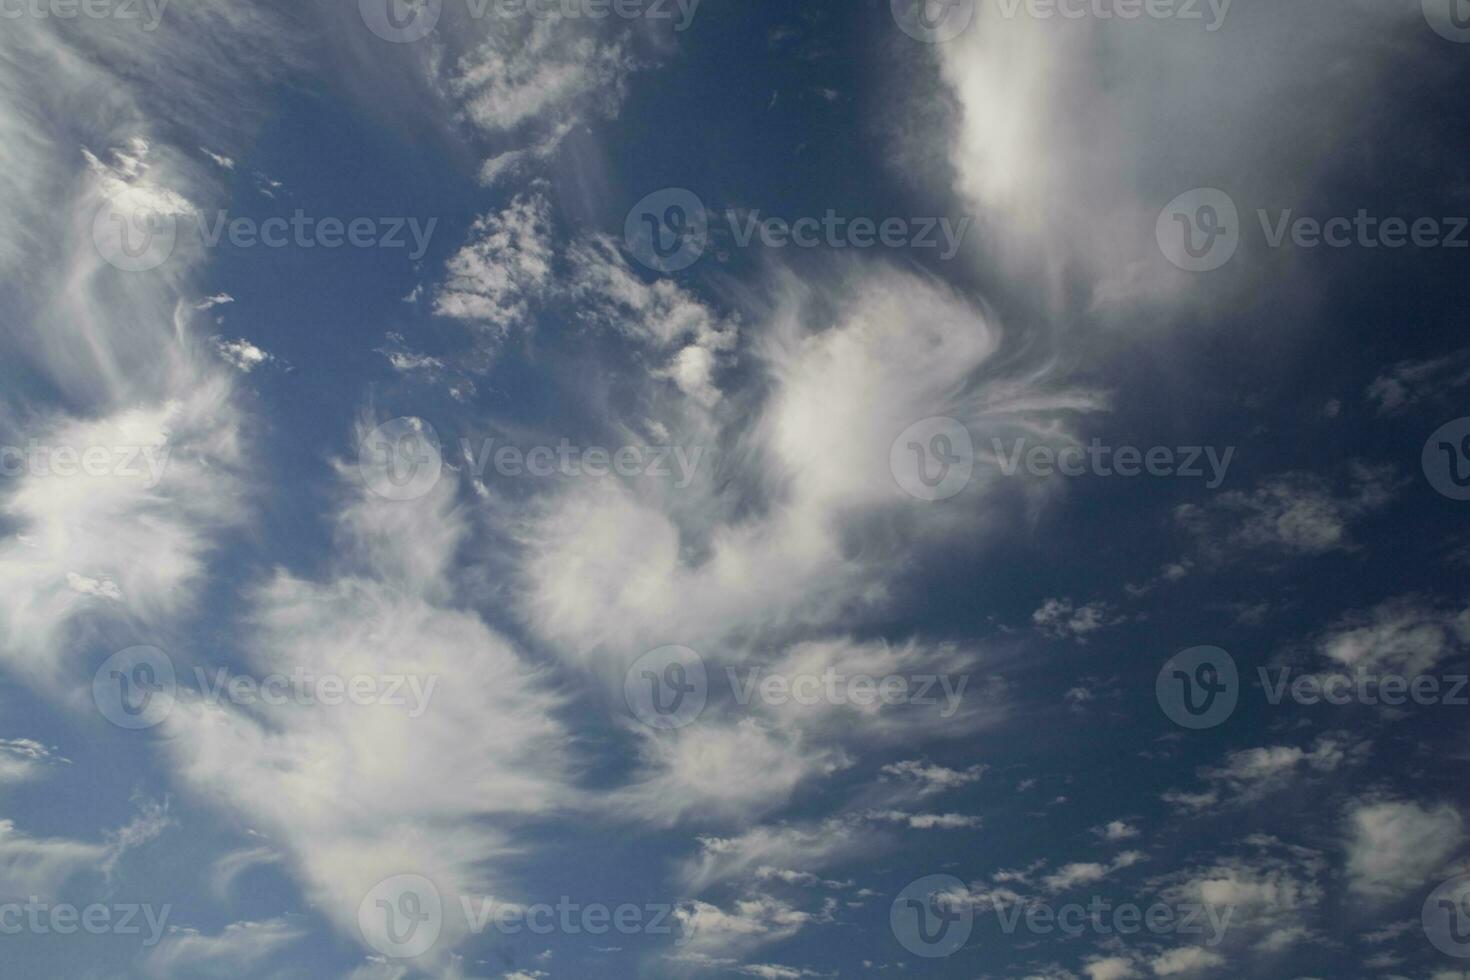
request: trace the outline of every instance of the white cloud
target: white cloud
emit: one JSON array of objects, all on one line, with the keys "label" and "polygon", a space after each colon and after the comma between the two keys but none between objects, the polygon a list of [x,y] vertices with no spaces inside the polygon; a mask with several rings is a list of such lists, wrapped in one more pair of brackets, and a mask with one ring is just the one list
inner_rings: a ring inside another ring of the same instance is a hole
[{"label": "white cloud", "polygon": [[517,196],[502,212],[482,215],[471,228],[469,242],[447,261],[447,278],[434,297],[434,311],[440,315],[474,323],[501,337],[515,329],[525,329],[533,303],[551,276],[552,248],[549,202],[540,193]]},{"label": "white cloud", "polygon": [[1048,598],[1032,615],[1032,621],[1043,634],[1058,639],[1073,639],[1084,644],[1088,635],[1122,620],[1113,614],[1106,603],[1099,601],[1090,602],[1076,607],[1071,599]]},{"label": "white cloud", "polygon": [[[568,805],[566,735],[557,718],[562,702],[533,668],[475,615],[447,605],[450,566],[468,531],[465,515],[454,506],[453,478],[447,473],[429,495],[414,501],[386,501],[355,485],[344,467],[347,499],[340,516],[338,571],[320,583],[279,572],[253,594],[245,651],[251,668],[263,675],[297,671],[346,677],[400,675],[435,684],[430,696],[406,704],[340,705],[291,703],[245,711],[214,706],[182,696],[165,725],[170,753],[183,778],[217,803],[250,818],[291,858],[286,869],[300,877],[309,896],[344,933],[357,936],[357,906],[375,883],[391,875],[410,872],[430,878],[453,909],[459,895],[496,894],[493,860],[511,846],[504,820]],[[439,948],[446,951],[463,932],[465,923],[451,920]]]},{"label": "white cloud", "polygon": [[728,911],[708,903],[695,901],[674,911],[681,938],[688,938],[681,948],[682,954],[696,960],[701,958],[742,957],[757,949],[792,937],[809,925],[830,920],[833,900],[829,899],[823,909],[817,912],[804,911],[769,895],[754,894],[734,901]]},{"label": "white cloud", "polygon": [[979,780],[988,767],[980,764],[973,765],[964,770],[957,770],[917,760],[906,760],[885,765],[880,770],[885,777],[893,777],[903,785],[914,789],[915,795],[921,798],[948,791],[974,783]]},{"label": "white cloud", "polygon": [[1078,862],[1064,865],[1055,872],[1042,878],[1041,884],[1047,891],[1055,893],[1066,891],[1084,884],[1091,884],[1102,880],[1119,871],[1148,859],[1141,851],[1124,851],[1107,864],[1095,862]]},{"label": "white cloud", "polygon": [[1142,976],[1132,959],[1121,956],[1109,956],[1089,960],[1082,970],[1089,980],[1132,980]]},{"label": "white cloud", "polygon": [[[1305,198],[1319,172],[1302,132],[1327,132],[1346,119],[1362,120],[1360,93],[1370,91],[1379,72],[1411,57],[1399,37],[1424,28],[1418,10],[1364,0],[1338,5],[1327,26],[1309,6],[1288,6],[1259,21],[1237,6],[1222,30],[1149,18],[1129,20],[1006,17],[995,4],[976,4],[976,22],[958,38],[936,47],[941,81],[958,103],[956,123],[930,108],[936,100],[928,86],[920,83],[893,138],[901,169],[939,175],[952,172],[956,190],[994,230],[985,259],[1018,276],[1059,307],[1078,294],[1090,303],[1109,307],[1202,300],[1230,281],[1201,282],[1164,264],[1154,240],[1155,221],[1164,205],[1181,192],[1234,175],[1226,190],[1236,196],[1243,221],[1254,221],[1252,208]],[[1346,56],[1359,69],[1345,80],[1330,68]],[[1251,68],[1223,86],[1219,75],[1245,63]],[[928,133],[912,120],[935,119]]]},{"label": "white cloud", "polygon": [[191,928],[173,928],[145,957],[143,967],[148,976],[165,980],[169,978],[231,978],[256,968],[282,950],[307,935],[305,929],[284,919],[272,919],[264,921],[231,923],[218,935],[207,935]]},{"label": "white cloud", "polygon": [[954,813],[911,813],[900,811],[874,811],[869,814],[870,819],[905,825],[910,828],[923,830],[932,829],[975,829],[981,827],[982,818]]},{"label": "white cloud", "polygon": [[233,340],[215,339],[216,349],[222,358],[242,373],[248,373],[257,367],[273,359],[271,355],[247,340],[242,338]]},{"label": "white cloud", "polygon": [[70,761],[55,754],[54,750],[32,739],[18,738],[14,739],[0,739],[0,785],[34,779],[47,768],[55,764],[65,764]]},{"label": "white cloud", "polygon": [[1432,669],[1440,662],[1470,646],[1470,607],[1459,609],[1437,605],[1422,597],[1410,595],[1388,600],[1369,610],[1349,614],[1323,632],[1316,640],[1317,652],[1339,669],[1374,674],[1392,671],[1408,677],[1419,676]]},{"label": "white cloud", "polygon": [[1470,349],[1462,349],[1451,354],[1426,360],[1399,362],[1375,379],[1366,389],[1366,398],[1376,403],[1378,416],[1397,415],[1424,401],[1442,398],[1454,390],[1470,383]]},{"label": "white cloud", "polygon": [[1116,842],[1136,838],[1140,832],[1137,827],[1125,821],[1119,820],[1114,820],[1103,826],[1095,828],[1091,831],[1105,841]]},{"label": "white cloud", "polygon": [[696,894],[713,885],[756,875],[763,866],[774,866],[808,872],[817,871],[860,853],[870,852],[878,845],[872,833],[850,820],[830,819],[822,822],[777,826],[756,826],[735,837],[701,837],[699,853],[682,863],[678,878]]},{"label": "white cloud", "polygon": [[1200,973],[1220,967],[1226,962],[1224,956],[1219,953],[1199,947],[1180,947],[1168,951],[1150,961],[1150,965],[1157,977],[1186,976]]},{"label": "white cloud", "polygon": [[1350,468],[1347,488],[1340,494],[1322,477],[1296,472],[1266,479],[1253,492],[1227,491],[1207,505],[1182,504],[1173,511],[1176,523],[1195,537],[1202,555],[1217,562],[1229,561],[1254,552],[1300,556],[1318,555],[1355,549],[1349,531],[1353,522],[1389,504],[1401,484],[1391,468],[1355,463]]},{"label": "white cloud", "polygon": [[1347,812],[1346,869],[1352,892],[1371,900],[1387,900],[1406,894],[1430,879],[1454,854],[1466,839],[1464,820],[1455,808],[1447,804],[1428,806],[1413,802],[1360,802],[1351,806]]},{"label": "white cloud", "polygon": [[1211,785],[1207,791],[1195,794],[1172,792],[1163,796],[1181,812],[1195,812],[1211,809],[1218,803],[1236,806],[1253,804],[1313,773],[1328,774],[1366,761],[1372,743],[1343,732],[1320,735],[1309,748],[1283,745],[1261,747],[1228,753],[1222,766],[1201,768],[1198,775]]}]

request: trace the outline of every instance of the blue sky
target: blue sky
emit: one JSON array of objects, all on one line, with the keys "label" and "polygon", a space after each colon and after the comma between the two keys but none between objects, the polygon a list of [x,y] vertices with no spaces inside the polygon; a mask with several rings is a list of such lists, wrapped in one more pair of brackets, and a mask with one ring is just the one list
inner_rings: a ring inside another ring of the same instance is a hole
[{"label": "blue sky", "polygon": [[1,5],[0,396],[0,975],[33,978],[939,977],[1080,980],[1349,977],[1460,980],[1470,977],[1469,670],[1470,349],[1462,334],[1470,208],[1459,129],[1470,36],[1463,0],[794,2],[16,0]]}]

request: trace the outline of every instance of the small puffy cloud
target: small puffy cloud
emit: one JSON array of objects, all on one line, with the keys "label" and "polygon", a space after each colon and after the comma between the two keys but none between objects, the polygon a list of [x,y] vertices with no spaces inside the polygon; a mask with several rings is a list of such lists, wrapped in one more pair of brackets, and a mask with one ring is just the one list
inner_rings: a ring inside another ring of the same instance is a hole
[{"label": "small puffy cloud", "polygon": [[1090,959],[1083,967],[1083,972],[1089,980],[1131,980],[1143,976],[1132,959],[1122,956],[1108,956],[1108,957]]},{"label": "small puffy cloud", "polygon": [[1120,870],[1125,869],[1145,860],[1146,856],[1140,851],[1124,851],[1111,862],[1105,864],[1096,862],[1075,862],[1063,866],[1055,872],[1041,878],[1041,886],[1051,893],[1063,892],[1084,884],[1091,884],[1102,880]]},{"label": "small puffy cloud", "polygon": [[909,813],[893,810],[888,811],[873,811],[868,814],[870,819],[905,825],[912,829],[974,829],[981,826],[981,818],[954,813]]},{"label": "small puffy cloud", "polygon": [[1349,532],[1353,522],[1386,506],[1401,485],[1392,468],[1353,463],[1344,487],[1339,490],[1320,476],[1293,472],[1266,479],[1253,491],[1228,491],[1207,505],[1182,504],[1173,511],[1176,523],[1195,538],[1200,553],[1213,562],[1225,563],[1253,553],[1293,556],[1308,556],[1355,549]]},{"label": "small puffy cloud", "polygon": [[447,278],[434,295],[434,313],[474,324],[501,338],[514,329],[526,328],[532,309],[551,276],[553,255],[550,204],[539,192],[516,196],[500,213],[488,213],[476,219],[470,231],[470,241],[447,261]]},{"label": "small puffy cloud", "polygon": [[57,755],[54,749],[28,738],[0,739],[0,784],[19,782],[35,778],[51,765],[70,763],[67,759]]},{"label": "small puffy cloud", "polygon": [[1221,766],[1200,768],[1199,774],[1209,785],[1209,790],[1195,794],[1172,792],[1163,797],[1181,812],[1195,812],[1209,809],[1222,802],[1228,805],[1249,805],[1285,788],[1300,779],[1314,773],[1327,774],[1365,761],[1372,744],[1342,731],[1322,735],[1308,748],[1284,745],[1270,746],[1230,752]]},{"label": "small puffy cloud", "polygon": [[284,919],[274,919],[260,922],[240,922],[229,924],[220,934],[208,935],[191,928],[170,929],[169,934],[149,952],[143,963],[145,974],[160,980],[183,976],[194,978],[231,978],[256,968],[278,952],[306,935],[305,929]]},{"label": "small puffy cloud", "polygon": [[702,958],[741,957],[754,950],[792,937],[810,924],[830,921],[835,904],[829,897],[818,912],[809,912],[767,895],[754,894],[735,900],[727,910],[702,901],[691,902],[674,911],[678,934],[675,944],[680,944],[684,954],[696,960]]},{"label": "small puffy cloud", "polygon": [[1345,843],[1349,886],[1354,893],[1371,900],[1385,900],[1400,897],[1419,887],[1441,869],[1466,840],[1464,819],[1455,808],[1447,804],[1427,806],[1414,802],[1381,801],[1353,803],[1347,814],[1347,835]]},{"label": "small puffy cloud", "polygon": [[1226,959],[1219,953],[1199,947],[1181,947],[1169,951],[1151,960],[1150,966],[1157,977],[1188,976],[1205,972],[1224,965]]},{"label": "small puffy cloud", "polygon": [[1138,837],[1140,832],[1137,827],[1123,820],[1114,820],[1100,827],[1093,828],[1092,832],[1101,839],[1108,842],[1117,842]]},{"label": "small puffy cloud", "polygon": [[1072,639],[1084,644],[1088,635],[1106,627],[1122,621],[1104,602],[1096,601],[1077,606],[1068,598],[1049,598],[1032,615],[1032,621],[1040,632],[1055,639]]},{"label": "small puffy cloud", "polygon": [[1390,416],[1404,413],[1419,403],[1445,397],[1457,389],[1470,383],[1470,347],[1441,357],[1417,361],[1408,360],[1397,363],[1376,378],[1365,391],[1368,400],[1375,404],[1378,416]]},{"label": "small puffy cloud", "polygon": [[762,869],[773,867],[808,872],[822,869],[856,854],[872,850],[877,843],[873,831],[850,820],[835,818],[813,823],[753,827],[734,837],[699,837],[699,853],[682,864],[678,878],[696,893],[710,885],[760,874]]},{"label": "small puffy cloud", "polygon": [[257,367],[272,360],[272,356],[249,341],[242,338],[233,340],[216,339],[215,344],[216,350],[223,359],[243,373],[248,373]]},{"label": "small puffy cloud", "polygon": [[924,797],[944,792],[974,783],[979,780],[988,767],[979,764],[973,765],[963,770],[957,770],[938,765],[929,764],[919,760],[906,760],[886,765],[880,770],[883,776],[913,789],[916,796]]},{"label": "small puffy cloud", "polygon": [[1321,634],[1316,641],[1317,652],[1339,669],[1373,674],[1391,671],[1410,677],[1424,674],[1442,661],[1470,647],[1470,607],[1443,606],[1419,596],[1409,595],[1388,600],[1369,610],[1350,613]]}]

